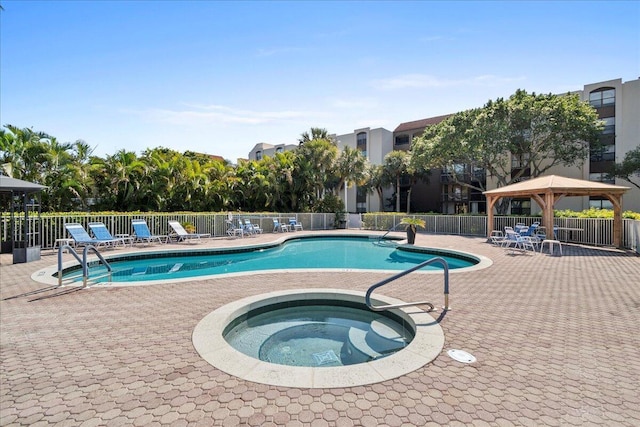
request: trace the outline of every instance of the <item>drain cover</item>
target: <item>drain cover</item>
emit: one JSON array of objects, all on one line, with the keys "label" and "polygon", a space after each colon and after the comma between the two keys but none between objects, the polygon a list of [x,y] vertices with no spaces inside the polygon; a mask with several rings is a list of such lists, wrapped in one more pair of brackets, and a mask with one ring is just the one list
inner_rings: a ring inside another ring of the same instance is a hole
[{"label": "drain cover", "polygon": [[472,363],[476,361],[475,357],[469,353],[462,350],[453,349],[449,350],[448,350],[447,354],[453,359],[460,362],[465,363]]},{"label": "drain cover", "polygon": [[321,365],[334,362],[340,362],[340,361],[337,356],[333,350],[329,350],[324,352],[315,353],[312,355],[318,365]]}]

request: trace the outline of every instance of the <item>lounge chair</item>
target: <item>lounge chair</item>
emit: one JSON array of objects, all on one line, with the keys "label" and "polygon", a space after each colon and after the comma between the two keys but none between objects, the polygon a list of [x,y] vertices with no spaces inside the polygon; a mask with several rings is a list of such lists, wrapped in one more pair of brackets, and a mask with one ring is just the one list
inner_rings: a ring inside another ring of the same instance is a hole
[{"label": "lounge chair", "polygon": [[92,222],[88,224],[88,225],[95,238],[102,241],[113,241],[114,246],[121,242],[124,247],[127,243],[132,244],[133,242],[133,238],[128,236],[126,237],[114,237],[109,231],[104,223],[100,222]]},{"label": "lounge chair", "polygon": [[65,228],[71,236],[75,242],[76,246],[81,245],[93,245],[97,247],[102,245],[106,246],[110,245],[115,246],[115,242],[113,240],[105,239],[92,238],[81,224],[77,223],[65,223]]},{"label": "lounge chair", "polygon": [[512,255],[514,250],[518,249],[524,252],[529,248],[535,253],[535,248],[533,240],[530,236],[522,236],[514,231],[510,230],[506,230],[505,235],[502,246],[511,250]]},{"label": "lounge chair", "polygon": [[[240,237],[244,237],[244,230],[242,227],[238,227],[234,224],[232,219],[228,219],[224,221],[227,225],[227,228],[226,233],[231,237],[233,237],[239,235]],[[230,216],[231,218],[231,214],[229,214]]]},{"label": "lounge chair", "polygon": [[244,229],[245,233],[248,233],[252,235],[262,234],[263,230],[257,224],[253,224],[249,219],[245,219],[244,222]]},{"label": "lounge chair", "polygon": [[198,241],[202,238],[211,237],[211,233],[188,233],[181,224],[177,221],[169,221],[168,224],[172,228],[174,232],[178,242],[190,240],[198,240]]},{"label": "lounge chair", "polygon": [[274,227],[273,232],[281,232],[290,231],[290,230],[289,226],[285,224],[281,224],[278,220],[274,218],[273,221]]},{"label": "lounge chair", "polygon": [[134,231],[134,243],[141,242],[152,243],[150,242],[157,241],[160,243],[166,243],[168,240],[167,236],[163,235],[152,235],[145,220],[143,219],[133,219],[132,224]]},{"label": "lounge chair", "polygon": [[290,229],[293,229],[293,231],[299,230],[302,231],[303,229],[303,228],[302,224],[297,221],[296,218],[289,218],[289,225]]}]

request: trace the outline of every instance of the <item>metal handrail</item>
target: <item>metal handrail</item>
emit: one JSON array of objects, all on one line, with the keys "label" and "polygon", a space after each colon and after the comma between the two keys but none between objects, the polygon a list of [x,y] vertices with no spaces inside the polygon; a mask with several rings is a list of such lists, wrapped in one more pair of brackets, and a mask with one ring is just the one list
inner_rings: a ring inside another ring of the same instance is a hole
[{"label": "metal handrail", "polygon": [[107,269],[109,277],[109,281],[111,281],[112,268],[95,246],[91,245],[87,245],[84,247],[82,259],[79,256],[73,247],[65,244],[60,247],[58,251],[58,286],[62,286],[62,278],[63,274],[62,263],[62,254],[64,249],[68,249],[70,254],[72,254],[81,265],[83,274],[83,288],[87,287],[87,283],[89,274],[88,261],[88,253],[90,250],[94,252],[105,267]]},{"label": "metal handrail", "polygon": [[402,224],[399,223],[397,224],[396,224],[390,228],[381,236],[377,239],[378,243],[380,243],[390,232],[395,231],[396,227],[397,227]]},{"label": "metal handrail", "polygon": [[373,285],[367,290],[366,297],[366,304],[372,311],[382,311],[390,309],[412,306],[423,305],[429,305],[433,311],[434,307],[432,303],[425,301],[378,306],[374,306],[371,302],[371,295],[375,289],[380,287],[406,275],[412,272],[434,263],[439,263],[443,266],[444,278],[444,306],[441,308],[446,311],[451,310],[449,306],[449,269],[447,261],[440,257],[435,257],[409,269],[401,272],[379,282]]}]

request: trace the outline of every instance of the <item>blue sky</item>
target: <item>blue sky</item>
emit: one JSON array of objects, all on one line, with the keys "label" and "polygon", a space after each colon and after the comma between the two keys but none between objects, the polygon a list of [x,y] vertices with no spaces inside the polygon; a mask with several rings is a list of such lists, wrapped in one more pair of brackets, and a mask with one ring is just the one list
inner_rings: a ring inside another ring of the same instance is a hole
[{"label": "blue sky", "polygon": [[640,77],[640,1],[498,2],[480,1],[334,2],[94,1],[34,1],[0,0],[0,109],[1,123],[47,132],[65,143],[83,139],[102,157],[122,149],[141,153],[145,148],[161,147],[220,155],[233,161],[246,156],[256,143],[295,143],[300,134],[313,126],[326,128],[330,133],[343,134],[364,127],[394,129],[399,123],[480,107],[490,99],[510,96],[519,88],[538,93],[561,93],[582,88],[584,84],[620,78],[625,82]]}]

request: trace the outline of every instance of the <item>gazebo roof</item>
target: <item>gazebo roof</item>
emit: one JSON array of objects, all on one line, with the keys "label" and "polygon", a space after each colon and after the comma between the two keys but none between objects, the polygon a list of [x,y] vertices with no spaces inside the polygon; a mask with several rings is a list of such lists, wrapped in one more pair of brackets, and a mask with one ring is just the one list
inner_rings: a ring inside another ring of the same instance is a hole
[{"label": "gazebo roof", "polygon": [[537,194],[553,193],[565,196],[581,196],[611,194],[621,194],[629,190],[629,187],[618,186],[604,183],[584,180],[570,178],[554,175],[548,175],[539,177],[483,192],[484,195],[516,196],[523,196]]},{"label": "gazebo roof", "polygon": [[28,193],[39,192],[48,187],[42,185],[6,176],[0,175],[0,193],[7,193],[19,191]]},{"label": "gazebo roof", "polygon": [[498,199],[505,197],[531,197],[543,210],[543,224],[547,227],[552,227],[554,223],[554,204],[563,197],[572,196],[600,196],[605,197],[612,203],[614,212],[613,237],[614,245],[620,247],[622,240],[622,196],[630,187],[619,186],[553,175],[547,175],[482,192],[487,198],[488,225],[488,234],[493,229],[493,209]]}]

